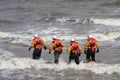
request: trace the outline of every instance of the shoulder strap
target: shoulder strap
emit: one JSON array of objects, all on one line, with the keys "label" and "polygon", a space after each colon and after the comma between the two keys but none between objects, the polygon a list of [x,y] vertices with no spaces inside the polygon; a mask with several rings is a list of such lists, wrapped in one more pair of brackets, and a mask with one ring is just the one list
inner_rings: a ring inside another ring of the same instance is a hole
[{"label": "shoulder strap", "polygon": [[74,49],[78,48],[78,42],[72,42],[71,45]]},{"label": "shoulder strap", "polygon": [[62,42],[58,39],[56,39],[52,42],[57,46],[55,47],[61,47],[61,43],[59,42]]},{"label": "shoulder strap", "polygon": [[88,40],[90,44],[90,46],[95,46],[95,39],[93,38],[91,38]]},{"label": "shoulder strap", "polygon": [[41,44],[41,40],[42,42],[41,38],[38,37],[34,39],[35,43],[37,44]]}]

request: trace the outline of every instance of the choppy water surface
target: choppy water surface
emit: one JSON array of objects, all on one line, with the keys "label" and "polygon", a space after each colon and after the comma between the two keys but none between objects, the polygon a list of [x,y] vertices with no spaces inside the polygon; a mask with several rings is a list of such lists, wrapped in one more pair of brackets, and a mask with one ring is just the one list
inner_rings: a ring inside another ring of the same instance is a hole
[{"label": "choppy water surface", "polygon": [[[120,49],[120,22],[119,24],[120,18],[120,1],[118,0],[0,0],[0,80],[97,80],[119,80],[120,76],[120,53],[119,55]],[[67,63],[68,59],[68,55],[66,51],[68,44],[69,40],[73,37],[80,43],[84,52],[84,45],[86,38],[87,33],[88,34],[92,34],[100,43],[101,48],[100,49],[100,53],[96,54],[96,58],[97,62],[92,64],[87,64],[82,62],[85,60],[85,56],[83,53],[80,57],[81,63],[77,66],[73,61],[72,63],[68,65]],[[56,35],[62,39],[66,44],[60,58],[60,62],[58,65],[54,64],[54,59],[53,54],[49,55],[47,50],[43,50],[42,58],[39,60],[32,60],[32,49],[29,53],[28,49],[29,45],[34,33],[38,33],[47,43],[48,47],[51,40],[51,35]]]}]

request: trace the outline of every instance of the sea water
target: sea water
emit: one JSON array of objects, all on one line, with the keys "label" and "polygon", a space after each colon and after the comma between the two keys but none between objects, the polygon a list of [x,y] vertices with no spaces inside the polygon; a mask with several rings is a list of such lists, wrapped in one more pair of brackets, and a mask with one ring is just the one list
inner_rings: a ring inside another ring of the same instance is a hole
[{"label": "sea water", "polygon": [[[0,0],[0,80],[119,80],[120,78],[120,25],[119,21],[120,21],[120,0]],[[36,32],[46,43],[49,48],[49,46],[53,35],[57,35],[65,44],[62,54],[60,56],[60,61],[58,65],[54,64],[54,60],[53,51],[50,55],[48,49],[46,50],[43,49],[41,58],[38,60],[33,60],[32,55],[33,49],[30,51],[28,51],[29,46],[33,37]],[[100,52],[96,54],[96,61],[91,64],[88,63],[84,63],[85,59],[84,49],[84,45],[88,34],[90,34],[99,42],[100,46]],[[66,51],[69,44],[71,38],[75,38],[80,44],[82,48],[82,53],[80,57],[80,64],[77,66],[73,60],[70,65],[67,64],[69,55]]]}]

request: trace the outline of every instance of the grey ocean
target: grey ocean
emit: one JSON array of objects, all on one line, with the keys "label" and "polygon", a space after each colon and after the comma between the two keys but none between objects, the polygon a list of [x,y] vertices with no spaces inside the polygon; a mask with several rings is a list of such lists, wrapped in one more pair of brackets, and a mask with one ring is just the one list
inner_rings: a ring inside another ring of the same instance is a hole
[{"label": "grey ocean", "polygon": [[[120,0],[0,0],[0,80],[119,80],[120,78]],[[68,65],[67,63],[69,54],[66,51],[68,45],[71,38],[74,37],[81,45],[83,50],[82,53],[84,52],[84,45],[87,38],[86,37],[89,33],[97,39],[100,44],[100,52],[96,54],[96,63],[91,64],[83,63],[85,60],[85,54],[81,54],[80,58],[81,62],[78,66],[73,62]],[[32,39],[34,33],[38,33],[41,38],[46,41],[48,47],[51,41],[51,36],[56,35],[66,43],[65,47],[63,48],[63,52],[60,57],[60,62],[58,65],[54,64],[54,58],[53,54],[48,54],[48,50],[43,50],[42,54],[41,59],[37,60],[32,60],[32,54],[33,48],[29,53],[28,49]]]}]

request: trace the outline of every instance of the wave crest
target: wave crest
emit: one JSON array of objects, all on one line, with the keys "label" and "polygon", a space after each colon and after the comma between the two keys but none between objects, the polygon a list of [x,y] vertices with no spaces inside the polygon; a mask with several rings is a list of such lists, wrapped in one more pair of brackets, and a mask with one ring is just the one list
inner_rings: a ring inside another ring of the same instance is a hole
[{"label": "wave crest", "polygon": [[90,70],[90,71],[95,73],[98,74],[102,74],[106,73],[109,74],[116,73],[120,74],[120,64],[112,64],[96,63],[91,64],[87,63],[83,63],[82,61],[79,65],[77,65],[74,63],[69,64],[69,65],[64,62],[65,61],[60,61],[60,63],[58,65],[54,64],[47,64],[45,60],[42,59],[38,60],[33,60],[29,58],[12,58],[14,59],[10,59],[5,61],[4,60],[0,61],[0,69],[13,69],[11,70],[19,69],[23,69],[23,70],[27,68],[34,68],[35,70],[44,69],[52,69],[58,71],[60,71],[66,69],[82,70]]}]

